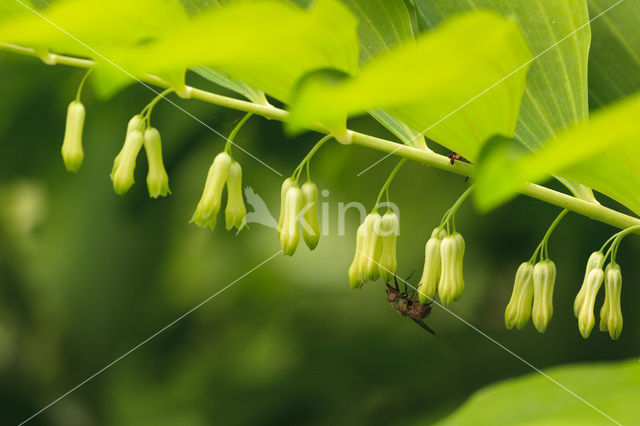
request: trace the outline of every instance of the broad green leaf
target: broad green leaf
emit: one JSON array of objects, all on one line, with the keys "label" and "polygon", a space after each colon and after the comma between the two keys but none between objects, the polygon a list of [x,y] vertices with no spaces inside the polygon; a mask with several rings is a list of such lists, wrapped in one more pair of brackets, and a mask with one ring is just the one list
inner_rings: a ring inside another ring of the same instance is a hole
[{"label": "broad green leaf", "polygon": [[589,63],[589,80],[590,106],[592,110],[640,90],[640,2],[636,1],[602,0],[588,0],[591,18],[597,18],[591,23],[592,35],[592,40]]},{"label": "broad green leaf", "polygon": [[426,136],[471,160],[475,159],[483,141],[495,134],[513,135],[526,75],[526,64],[531,56],[517,24],[495,13],[489,12],[473,12],[453,18],[434,31],[422,36],[414,43],[403,45],[373,59],[362,67],[358,76],[335,83],[327,83],[323,78],[309,79],[301,86],[292,109],[291,126],[310,126],[316,121],[332,127],[348,115],[383,108],[413,128],[423,130]]},{"label": "broad green leaf", "polygon": [[615,424],[612,420],[625,425],[640,424],[640,363],[634,359],[621,362],[599,363],[571,365],[551,368],[544,371],[555,383],[541,374],[535,372],[522,377],[503,381],[480,390],[451,415],[436,424],[440,426],[511,425],[598,425]]},{"label": "broad green leaf", "polygon": [[[29,13],[33,13],[23,5],[15,1],[4,1],[0,3],[0,22],[6,20],[10,18],[14,18],[20,14]],[[31,8],[34,7],[31,1],[25,1],[24,3]]]},{"label": "broad green leaf", "polygon": [[242,95],[253,102],[266,105],[268,102],[265,96],[264,92],[253,88],[245,83],[241,81],[231,79],[223,73],[219,72],[208,67],[193,67],[192,70],[199,75],[217,84]]},{"label": "broad green leaf", "polygon": [[482,209],[489,209],[513,196],[528,181],[538,182],[553,174],[587,185],[623,204],[637,214],[640,214],[640,130],[640,92],[632,96],[592,113],[590,120],[563,131],[555,138],[546,143],[542,148],[534,153],[514,157],[514,150],[503,144],[492,146],[488,144],[479,162],[476,177],[477,182],[476,199],[478,206]]},{"label": "broad green leaf", "polygon": [[[253,102],[258,103],[263,105],[268,103],[263,92],[252,87],[243,82],[231,79],[223,73],[210,68],[201,66],[202,67],[193,67],[192,70],[200,76],[221,86],[240,94]],[[213,0],[180,0],[183,4],[190,15],[196,15],[208,10],[213,7],[219,7],[225,1]],[[236,0],[226,0],[229,1],[238,1]]]},{"label": "broad green leaf", "polygon": [[[134,81],[116,53],[126,48],[166,36],[174,27],[184,25],[187,21],[187,14],[180,3],[172,0],[112,0],[108,2],[100,0],[57,0],[45,9],[40,11],[41,16],[31,12],[22,14],[0,27],[0,40],[35,48],[45,53],[49,51],[92,58],[99,62],[91,80],[99,95],[105,97]],[[178,73],[178,79],[183,78],[184,70]],[[162,76],[169,79],[172,75]]]},{"label": "broad green leaf", "polygon": [[31,47],[51,50],[57,53],[66,53],[96,58],[96,52],[108,56],[118,47],[128,46],[155,39],[170,32],[172,28],[185,22],[187,17],[185,10],[179,2],[168,0],[135,0],[137,1],[113,0],[107,2],[100,0],[66,0],[55,2],[49,7],[41,11],[42,16],[32,13],[23,13],[3,25],[0,29],[0,40]]},{"label": "broad green leaf", "polygon": [[[403,0],[342,0],[359,19],[358,34],[360,42],[360,63],[362,64],[400,44],[414,41],[409,12]],[[423,136],[384,110],[376,110],[369,113],[404,142],[411,145],[427,149]]]},{"label": "broad green leaf", "polygon": [[281,1],[258,0],[251,2],[234,2],[219,8],[211,8],[199,15],[161,40],[119,52],[127,68],[137,74],[149,72],[154,74],[178,70],[184,67],[208,66],[227,75],[233,79],[240,80],[285,102],[289,100],[294,85],[301,76],[316,69],[335,69],[351,74],[357,70],[358,58],[357,21],[347,8],[336,0],[317,0],[311,9],[307,10],[293,4]]},{"label": "broad green leaf", "polygon": [[[415,0],[419,21],[424,28],[433,28],[450,15],[464,11],[479,9],[493,9],[518,22],[533,54],[536,58],[531,65],[514,137],[532,150],[540,148],[545,141],[553,137],[561,130],[588,117],[587,67],[590,38],[586,0],[541,0],[523,1],[501,0],[449,0],[445,1]],[[593,201],[591,189],[559,178],[576,196]]]}]

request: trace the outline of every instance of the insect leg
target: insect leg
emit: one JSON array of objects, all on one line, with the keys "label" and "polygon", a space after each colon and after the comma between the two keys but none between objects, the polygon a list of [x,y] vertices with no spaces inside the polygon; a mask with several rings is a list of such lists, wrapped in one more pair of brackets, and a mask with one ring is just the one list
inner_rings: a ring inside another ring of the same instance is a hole
[{"label": "insect leg", "polygon": [[413,318],[410,318],[424,329],[433,335],[436,335],[435,331],[433,330],[421,320]]}]

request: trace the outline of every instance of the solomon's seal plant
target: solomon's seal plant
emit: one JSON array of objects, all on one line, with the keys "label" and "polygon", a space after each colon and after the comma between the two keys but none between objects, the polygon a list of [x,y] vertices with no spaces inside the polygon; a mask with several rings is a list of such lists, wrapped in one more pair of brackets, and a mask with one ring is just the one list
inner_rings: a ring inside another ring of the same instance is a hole
[{"label": "solomon's seal plant", "polygon": [[[283,1],[223,2],[189,15],[179,1],[145,0],[143,7],[123,0],[110,1],[107,9],[100,0],[55,1],[39,12],[45,19],[19,6],[0,8],[0,49],[39,58],[48,65],[60,64],[88,69],[68,110],[62,153],[65,169],[74,172],[82,166],[85,107],[79,96],[85,81],[91,81],[97,95],[106,98],[138,79],[158,95],[128,122],[123,146],[114,160],[110,176],[116,194],[125,194],[133,185],[138,155],[144,146],[148,162],[147,187],[150,198],[169,196],[169,177],[164,165],[160,131],[150,123],[154,107],[168,95],[211,103],[246,113],[230,134],[223,150],[217,148],[191,222],[214,230],[226,187],[225,229],[242,229],[247,223],[242,188],[243,167],[231,154],[236,134],[252,115],[283,122],[290,135],[306,130],[324,135],[283,182],[277,231],[283,255],[293,256],[301,237],[311,251],[319,245],[318,189],[311,179],[310,162],[315,153],[332,137],[343,145],[356,145],[401,157],[357,231],[354,257],[347,274],[350,287],[356,289],[370,281],[394,279],[398,268],[397,248],[400,225],[399,213],[390,207],[389,186],[404,163],[409,160],[470,178],[472,184],[444,215],[439,225],[427,231],[424,260],[415,309],[422,309],[437,296],[446,307],[462,297],[464,289],[463,266],[466,242],[455,226],[455,214],[472,192],[476,207],[485,212],[519,193],[564,209],[548,230],[530,260],[518,266],[512,292],[504,314],[506,328],[524,328],[531,318],[536,330],[544,333],[552,319],[556,268],[548,253],[548,238],[568,210],[622,229],[588,259],[583,281],[572,305],[581,335],[588,338],[595,324],[597,294],[603,286],[606,298],[599,312],[599,329],[618,339],[622,329],[620,265],[615,261],[618,248],[625,235],[640,232],[640,178],[640,156],[634,150],[640,137],[640,94],[633,94],[589,115],[587,93],[594,93],[587,78],[590,37],[586,2],[575,0],[561,13],[555,0],[541,0],[536,3],[543,17],[555,16],[553,31],[570,35],[573,48],[558,55],[542,55],[553,47],[544,43],[557,36],[539,25],[536,13],[514,1],[511,7],[490,4],[492,10],[477,10],[466,2],[451,2],[448,8],[435,7],[436,1],[388,2],[391,13],[377,13],[377,7],[349,7],[337,0],[317,0],[308,9]],[[367,111],[398,138],[398,142],[347,129],[347,119]],[[186,84],[191,71],[248,99],[237,99]],[[593,188],[629,208],[633,216],[602,205],[595,199]],[[570,192],[563,192],[533,183],[554,175]],[[426,143],[427,139],[444,147],[469,163],[435,153]],[[389,37],[369,37],[385,28],[401,29]],[[73,43],[46,20],[68,30],[79,43]],[[417,29],[423,32],[410,41],[393,38],[404,32],[411,40]],[[82,9],[82,26],[74,15]],[[407,300],[415,301],[405,290]]]}]

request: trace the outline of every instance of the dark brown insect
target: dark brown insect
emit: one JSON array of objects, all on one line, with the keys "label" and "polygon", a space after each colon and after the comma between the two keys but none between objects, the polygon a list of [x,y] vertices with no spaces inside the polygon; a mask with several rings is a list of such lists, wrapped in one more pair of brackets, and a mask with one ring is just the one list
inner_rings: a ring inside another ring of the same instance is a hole
[{"label": "dark brown insect", "polygon": [[396,277],[394,277],[395,286],[386,283],[387,300],[391,305],[394,310],[402,316],[405,316],[410,318],[428,332],[434,335],[437,334],[422,320],[431,314],[431,302],[425,305],[419,304],[417,291],[411,290],[404,283],[404,289],[401,289],[399,285]]},{"label": "dark brown insect", "polygon": [[448,156],[451,165],[455,165],[454,164],[456,160],[468,163],[470,162],[467,160],[459,154],[458,154],[454,152]]}]

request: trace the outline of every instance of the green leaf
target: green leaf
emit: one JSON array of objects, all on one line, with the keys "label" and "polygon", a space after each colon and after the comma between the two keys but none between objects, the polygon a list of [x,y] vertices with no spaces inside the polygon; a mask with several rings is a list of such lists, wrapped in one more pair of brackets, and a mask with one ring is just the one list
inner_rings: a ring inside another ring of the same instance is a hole
[{"label": "green leaf", "polygon": [[[29,11],[26,7],[19,3],[15,1],[5,1],[0,4],[0,22],[6,20],[10,18],[14,18],[19,15]],[[24,3],[28,6],[32,8],[34,7],[31,1],[25,1]]]},{"label": "green leaf", "polygon": [[167,0],[138,0],[134,2],[122,0],[112,0],[108,2],[100,0],[67,0],[54,2],[51,6],[40,12],[41,16],[31,12],[21,14],[3,25],[0,29],[0,40],[31,47],[51,50],[57,53],[64,53],[96,58],[98,53],[108,56],[116,49],[155,39],[170,32],[172,28],[185,22],[187,18],[186,12],[179,2]]},{"label": "green leaf", "polygon": [[[308,126],[314,123],[337,123],[348,115],[383,108],[413,128],[423,130],[426,136],[471,160],[475,159],[483,142],[494,134],[513,135],[526,75],[526,64],[531,55],[517,25],[508,19],[491,12],[472,12],[452,19],[431,33],[422,36],[414,43],[403,45],[373,59],[362,67],[358,76],[335,84],[328,84],[324,81],[309,79],[301,86],[292,109],[291,126]],[[504,79],[503,84],[495,84]]]},{"label": "green leaf", "polygon": [[[413,43],[414,39],[409,12],[403,0],[342,0],[359,19],[358,34],[360,42],[360,63],[364,64],[372,58],[389,50],[395,46],[405,43]],[[369,113],[405,143],[422,148],[427,149],[423,135],[408,126],[384,110],[376,110]]]},{"label": "green leaf", "polygon": [[242,95],[253,102],[265,105],[269,103],[268,102],[265,96],[264,92],[253,88],[245,83],[241,81],[231,79],[223,73],[219,72],[207,67],[195,67],[191,70],[204,78],[226,88]]},{"label": "green leaf", "polygon": [[[266,105],[268,102],[263,92],[252,87],[243,82],[237,80],[233,80],[223,73],[207,67],[202,66],[200,67],[193,67],[192,70],[200,76],[221,86],[240,94],[255,103]],[[195,15],[203,12],[215,7],[219,7],[225,0],[220,1],[218,0],[181,0],[187,11],[191,15]],[[236,0],[226,0],[227,1],[238,1]]]},{"label": "green leaf", "polygon": [[[112,0],[108,2],[100,0],[66,0],[53,2],[51,6],[38,12],[43,16],[30,12],[19,15],[0,28],[0,41],[8,42],[36,48],[44,53],[48,51],[86,57],[94,59],[98,64],[91,80],[100,96],[106,97],[135,80],[131,78],[117,54],[121,50],[165,36],[176,27],[187,23],[187,14],[180,3],[172,0],[137,0],[133,2],[126,0]],[[183,78],[184,70],[179,74]]]},{"label": "green leaf", "polygon": [[600,425],[613,423],[611,418],[620,424],[640,424],[640,418],[640,365],[636,359],[620,362],[582,364],[548,368],[544,372],[557,383],[536,372],[518,378],[506,380],[481,389],[450,416],[437,423],[438,426],[492,425]]},{"label": "green leaf", "polygon": [[601,15],[591,23],[592,37],[589,65],[589,82],[590,106],[592,110],[620,99],[627,95],[640,90],[640,24],[640,2],[636,1],[602,0],[588,0],[591,18]]},{"label": "green leaf", "polygon": [[[533,54],[537,56],[528,73],[525,92],[514,137],[532,150],[540,148],[545,141],[553,137],[561,130],[588,117],[587,67],[590,38],[589,26],[585,25],[589,19],[585,0],[546,0],[524,1],[498,0],[451,0],[445,1],[415,0],[419,21],[424,28],[433,28],[445,18],[458,12],[479,9],[493,9],[518,22]],[[576,195],[589,201],[594,200],[590,188],[559,178]],[[569,34],[574,34],[562,41]]]},{"label": "green leaf", "polygon": [[503,143],[496,147],[488,145],[482,154],[475,177],[477,181],[476,200],[478,207],[486,211],[513,196],[528,181],[538,182],[553,174],[587,185],[623,204],[637,214],[640,214],[640,121],[640,92],[632,96],[593,113],[591,119],[587,122],[576,125],[562,132],[536,152],[514,159],[511,150],[505,148]]},{"label": "green leaf", "polygon": [[219,8],[210,8],[164,38],[160,40],[120,52],[127,69],[137,74],[149,72],[154,74],[178,70],[184,67],[208,66],[227,75],[232,79],[239,80],[285,102],[289,100],[294,86],[300,77],[311,71],[319,69],[335,69],[351,74],[357,72],[358,58],[357,21],[345,6],[335,0],[317,0],[311,9],[306,10],[288,2],[263,0],[250,2],[234,2]]}]

